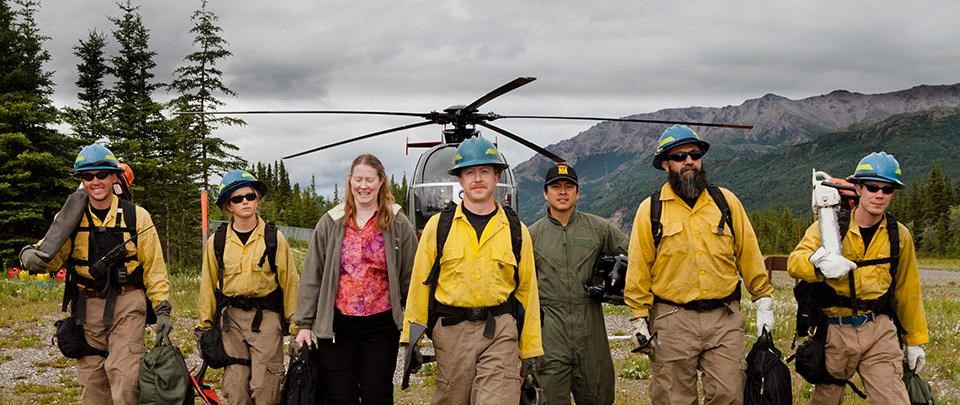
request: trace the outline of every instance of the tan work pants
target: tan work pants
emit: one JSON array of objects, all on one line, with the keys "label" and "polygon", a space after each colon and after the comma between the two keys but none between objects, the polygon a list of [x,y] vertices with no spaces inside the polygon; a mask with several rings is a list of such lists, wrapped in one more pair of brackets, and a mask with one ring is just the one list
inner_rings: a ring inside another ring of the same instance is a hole
[{"label": "tan work pants", "polygon": [[280,387],[284,373],[281,324],[280,315],[273,311],[264,310],[259,333],[253,332],[251,327],[256,311],[229,307],[224,311],[230,322],[229,328],[222,331],[222,339],[226,353],[233,357],[251,360],[251,366],[239,365],[230,365],[225,368],[222,383],[222,390],[226,404],[234,405],[243,404],[269,405],[278,404],[280,400]]},{"label": "tan work pants", "polygon": [[109,329],[103,325],[103,314],[106,298],[86,298],[86,306],[84,332],[87,342],[92,347],[108,351],[108,357],[95,356],[86,356],[77,360],[76,370],[79,382],[82,387],[81,399],[84,405],[103,405],[107,404],[126,405],[137,405],[139,401],[139,372],[141,359],[146,351],[143,337],[146,320],[146,301],[145,292],[141,289],[121,292],[116,299],[113,323]]},{"label": "tan work pants", "polygon": [[436,381],[437,388],[431,403],[435,405],[485,404],[498,405],[519,403],[520,397],[519,352],[517,323],[511,314],[503,314],[496,317],[496,326],[493,338],[489,339],[483,336],[485,321],[464,321],[455,325],[443,326],[439,319],[436,323],[432,332],[438,370]]},{"label": "tan work pants", "polygon": [[[885,315],[879,315],[875,320],[856,327],[848,325],[828,325],[825,351],[827,371],[835,377],[842,379],[852,378],[855,372],[859,372],[870,404],[908,404],[909,400],[905,385],[902,381],[904,352],[900,349],[896,333],[896,328],[891,318]],[[815,385],[810,404],[840,404],[843,397],[845,386],[827,384]]]},{"label": "tan work pants", "polygon": [[656,301],[650,313],[651,333],[657,333],[658,337],[653,341],[651,397],[653,404],[698,404],[697,371],[701,371],[705,404],[742,404],[745,379],[746,364],[744,354],[744,321],[738,301],[732,301],[724,308],[701,312],[684,309]]}]

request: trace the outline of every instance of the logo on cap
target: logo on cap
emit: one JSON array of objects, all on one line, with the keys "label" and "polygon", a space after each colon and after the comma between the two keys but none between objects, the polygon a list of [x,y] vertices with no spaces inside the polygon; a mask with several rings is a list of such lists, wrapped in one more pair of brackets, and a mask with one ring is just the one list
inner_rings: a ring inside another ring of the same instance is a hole
[{"label": "logo on cap", "polygon": [[568,167],[564,165],[560,165],[559,167],[558,165],[558,174],[563,175],[567,175],[568,173]]}]

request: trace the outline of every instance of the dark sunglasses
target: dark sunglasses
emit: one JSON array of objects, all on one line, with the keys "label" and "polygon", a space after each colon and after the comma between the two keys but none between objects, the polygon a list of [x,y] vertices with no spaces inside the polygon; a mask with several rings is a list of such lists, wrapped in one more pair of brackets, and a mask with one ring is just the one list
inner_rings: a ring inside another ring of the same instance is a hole
[{"label": "dark sunglasses", "polygon": [[95,178],[102,180],[106,179],[113,172],[101,171],[103,172],[91,173],[83,173],[79,174],[80,178],[85,181],[91,181]]},{"label": "dark sunglasses", "polygon": [[862,185],[871,193],[876,193],[881,190],[885,194],[890,195],[895,191],[895,187],[891,186],[880,186],[872,184],[866,184]]},{"label": "dark sunglasses", "polygon": [[238,204],[240,203],[245,199],[248,201],[255,201],[258,197],[256,193],[255,192],[251,192],[244,195],[240,195],[229,197],[229,201],[234,204]]},{"label": "dark sunglasses", "polygon": [[685,162],[688,156],[695,161],[699,160],[703,157],[704,153],[700,151],[692,151],[690,152],[683,152],[675,153],[668,155],[668,159],[675,162]]}]

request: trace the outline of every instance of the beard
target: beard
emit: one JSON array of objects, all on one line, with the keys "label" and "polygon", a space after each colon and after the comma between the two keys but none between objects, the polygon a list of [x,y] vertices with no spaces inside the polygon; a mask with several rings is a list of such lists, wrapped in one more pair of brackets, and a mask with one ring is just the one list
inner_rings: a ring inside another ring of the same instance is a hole
[{"label": "beard", "polygon": [[[698,169],[682,167],[680,171],[673,171],[671,168],[668,172],[668,181],[674,191],[685,200],[691,201],[695,201],[706,187],[708,183],[706,174],[702,167]],[[693,175],[685,174],[691,170],[693,171]]]}]

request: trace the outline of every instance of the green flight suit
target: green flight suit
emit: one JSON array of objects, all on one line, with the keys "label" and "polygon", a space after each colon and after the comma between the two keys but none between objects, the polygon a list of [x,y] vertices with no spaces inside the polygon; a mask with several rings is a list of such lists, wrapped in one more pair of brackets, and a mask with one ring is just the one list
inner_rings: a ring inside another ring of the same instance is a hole
[{"label": "green flight suit", "polygon": [[596,259],[602,255],[626,254],[628,247],[628,237],[608,220],[589,214],[575,211],[566,227],[549,215],[539,220],[529,228],[533,242],[543,324],[542,333],[544,353],[537,368],[537,375],[550,405],[569,404],[571,392],[578,405],[610,404],[614,402],[615,375],[601,305],[586,295],[584,284],[589,281]]}]

